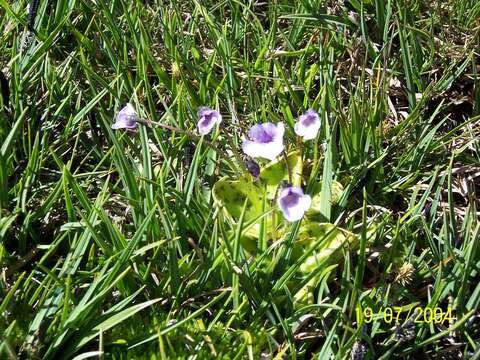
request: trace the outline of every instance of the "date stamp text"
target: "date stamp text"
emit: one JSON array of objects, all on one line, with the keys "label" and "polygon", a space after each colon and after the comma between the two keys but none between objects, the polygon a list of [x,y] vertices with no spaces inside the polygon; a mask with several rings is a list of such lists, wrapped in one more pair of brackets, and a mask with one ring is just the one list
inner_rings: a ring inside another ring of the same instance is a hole
[{"label": "date stamp text", "polygon": [[430,307],[413,307],[394,306],[390,307],[385,307],[374,310],[370,307],[356,308],[356,313],[357,321],[364,323],[370,323],[376,321],[382,321],[388,324],[401,324],[411,320],[415,323],[434,323],[436,324],[451,323],[455,320],[455,316],[452,313],[452,308],[448,307],[446,310],[439,307],[432,308]]}]

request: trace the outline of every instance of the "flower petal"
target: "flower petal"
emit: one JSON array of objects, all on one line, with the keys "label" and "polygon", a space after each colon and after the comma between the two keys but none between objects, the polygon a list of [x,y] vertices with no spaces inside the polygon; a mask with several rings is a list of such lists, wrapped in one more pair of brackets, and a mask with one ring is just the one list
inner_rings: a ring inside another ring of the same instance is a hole
[{"label": "flower petal", "polygon": [[295,123],[294,128],[295,133],[300,136],[301,136],[306,140],[310,140],[316,138],[318,132],[320,128],[320,121],[318,121],[318,123],[308,126],[308,127],[299,122]]},{"label": "flower petal", "polygon": [[285,218],[289,221],[296,221],[301,219],[306,211],[310,208],[311,204],[311,198],[309,195],[305,195],[300,187],[291,186],[283,189],[280,194],[277,202]]},{"label": "flower petal", "polygon": [[134,108],[131,103],[127,103],[125,107],[121,109],[117,117],[117,118],[124,117],[138,119],[138,116]]},{"label": "flower petal", "polygon": [[261,143],[248,140],[244,140],[242,147],[243,152],[248,155],[252,157],[260,157],[265,158],[270,160],[274,160],[283,150],[284,146],[282,142],[276,141],[268,143]]},{"label": "flower petal", "polygon": [[318,113],[312,109],[309,109],[305,114],[301,115],[296,123],[295,122],[294,130],[297,135],[302,136],[306,140],[310,140],[316,137],[321,125],[320,119]]},{"label": "flower petal", "polygon": [[251,139],[253,141],[261,143],[267,143],[272,141],[276,138],[278,133],[278,129],[276,125],[272,123],[267,122],[267,123],[258,124],[251,127],[249,131],[249,136]]},{"label": "flower petal", "polygon": [[215,110],[205,107],[199,108],[199,118],[197,124],[198,131],[201,135],[205,135],[211,132],[215,125],[218,124],[222,121],[222,117],[220,113]]},{"label": "flower petal", "polygon": [[278,124],[277,122],[277,138],[280,138],[282,141],[283,143],[283,137],[285,130],[285,128],[283,122],[279,122]]},{"label": "flower petal", "polygon": [[117,122],[113,124],[112,123],[111,128],[115,130],[120,129],[136,129],[137,127],[137,123],[133,122],[135,123],[130,124],[126,123],[121,123]]},{"label": "flower petal", "polygon": [[260,157],[273,160],[282,152],[284,148],[283,141],[284,127],[283,123],[276,124],[267,122],[267,123],[258,124],[251,127],[248,134],[250,139],[244,140],[242,147],[243,151],[248,155],[252,157]]},{"label": "flower petal", "polygon": [[113,129],[134,129],[138,126],[137,122],[138,118],[138,115],[133,107],[130,103],[127,103],[125,107],[120,110],[116,117],[116,122],[110,127]]}]

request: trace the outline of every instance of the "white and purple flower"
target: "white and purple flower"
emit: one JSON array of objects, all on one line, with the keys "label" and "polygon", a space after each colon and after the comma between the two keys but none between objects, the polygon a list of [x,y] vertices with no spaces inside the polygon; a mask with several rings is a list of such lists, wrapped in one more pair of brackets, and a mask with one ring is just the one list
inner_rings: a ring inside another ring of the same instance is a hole
[{"label": "white and purple flower", "polygon": [[254,158],[259,157],[265,158],[273,161],[284,149],[283,139],[284,131],[285,131],[283,123],[274,124],[274,123],[267,122],[262,124],[254,125],[249,131],[248,135],[250,139],[246,139],[243,141],[242,148],[244,153]]},{"label": "white and purple flower", "polygon": [[216,124],[220,124],[222,120],[221,114],[217,111],[213,109],[206,107],[202,107],[199,111],[199,117],[197,125],[199,133],[202,135],[206,135],[211,132],[213,128]]},{"label": "white and purple flower", "polygon": [[317,112],[313,109],[309,109],[303,115],[299,116],[298,121],[295,123],[294,130],[297,135],[302,136],[306,140],[310,140],[316,137],[321,125],[320,118]]},{"label": "white and purple flower", "polygon": [[117,115],[115,123],[110,127],[113,129],[125,129],[132,130],[136,129],[138,125],[137,123],[138,115],[133,107],[130,103],[127,103],[125,107],[121,109]]},{"label": "white and purple flower", "polygon": [[287,187],[283,188],[278,198],[277,202],[285,218],[289,221],[293,222],[301,219],[306,211],[310,208],[311,204],[311,197],[303,192],[303,191],[300,187],[292,186]]}]

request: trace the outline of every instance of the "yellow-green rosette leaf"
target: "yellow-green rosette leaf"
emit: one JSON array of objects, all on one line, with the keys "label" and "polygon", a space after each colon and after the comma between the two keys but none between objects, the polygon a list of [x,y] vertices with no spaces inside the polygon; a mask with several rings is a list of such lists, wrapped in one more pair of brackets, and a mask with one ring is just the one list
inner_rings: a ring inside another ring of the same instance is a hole
[{"label": "yellow-green rosette leaf", "polygon": [[259,217],[262,213],[262,202],[263,192],[261,188],[256,185],[248,178],[242,178],[238,180],[234,180],[227,178],[223,178],[215,183],[212,190],[213,199],[218,206],[222,207],[231,218],[236,221],[239,219],[245,202],[247,199],[247,206],[245,216],[245,222]]},{"label": "yellow-green rosette leaf", "polygon": [[[310,208],[307,212],[307,215],[313,215],[320,214],[321,204],[321,185],[320,183],[315,186],[313,190],[312,203]],[[340,182],[333,180],[331,186],[331,205],[335,205],[341,196],[344,190],[343,186]]]},{"label": "yellow-green rosette leaf", "polygon": [[[289,175],[287,166],[283,157],[279,157],[262,168],[260,172],[260,178],[267,186],[267,197],[271,200],[274,196],[279,184],[284,180],[289,180]],[[287,157],[288,161],[288,166],[292,173],[292,182],[298,186],[301,184],[302,165],[303,165],[300,152],[298,151],[294,151],[289,153]]]},{"label": "yellow-green rosette leaf", "polygon": [[303,273],[309,273],[315,269],[318,265],[323,264],[329,265],[339,260],[341,255],[341,249],[344,248],[355,247],[358,243],[358,238],[353,234],[330,223],[307,223],[301,230],[299,236],[299,240],[296,245],[303,245],[307,250],[316,240],[323,239],[316,247],[312,255],[307,258],[300,267],[300,271]]}]

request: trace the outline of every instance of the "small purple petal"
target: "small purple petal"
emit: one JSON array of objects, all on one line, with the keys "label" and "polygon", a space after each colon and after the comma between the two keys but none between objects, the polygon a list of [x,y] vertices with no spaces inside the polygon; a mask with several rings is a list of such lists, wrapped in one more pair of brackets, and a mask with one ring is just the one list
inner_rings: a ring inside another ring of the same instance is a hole
[{"label": "small purple petal", "polygon": [[137,128],[138,124],[137,125],[138,116],[133,107],[129,102],[125,107],[121,109],[117,115],[115,123],[110,127],[113,129],[128,129],[132,130]]},{"label": "small purple petal", "polygon": [[202,107],[199,111],[199,118],[197,124],[198,130],[201,135],[205,135],[211,132],[214,126],[222,121],[222,117],[220,113],[215,110],[206,107]]},{"label": "small purple petal", "polygon": [[306,126],[310,126],[312,125],[319,120],[319,116],[317,112],[316,113],[313,109],[309,109],[304,115],[300,116],[300,122],[302,122],[302,124]]},{"label": "small purple petal", "polygon": [[255,125],[249,130],[249,136],[253,141],[261,143],[268,143],[273,141],[279,132],[279,131],[276,125],[272,123],[265,123],[261,124]]},{"label": "small purple petal", "polygon": [[252,157],[260,157],[273,160],[283,151],[284,147],[283,143],[284,127],[283,123],[274,124],[272,123],[264,123],[262,124],[254,125],[250,130],[248,134],[250,139],[245,139],[242,145],[243,152]]},{"label": "small purple petal", "polygon": [[317,112],[312,109],[308,109],[306,113],[300,116],[294,127],[294,130],[297,135],[302,136],[306,140],[310,140],[316,137],[321,125],[319,116]]},{"label": "small purple petal", "polygon": [[310,208],[311,202],[311,197],[304,194],[302,189],[294,186],[290,186],[283,189],[280,194],[277,202],[285,218],[289,221],[296,221],[301,219],[306,211]]}]

